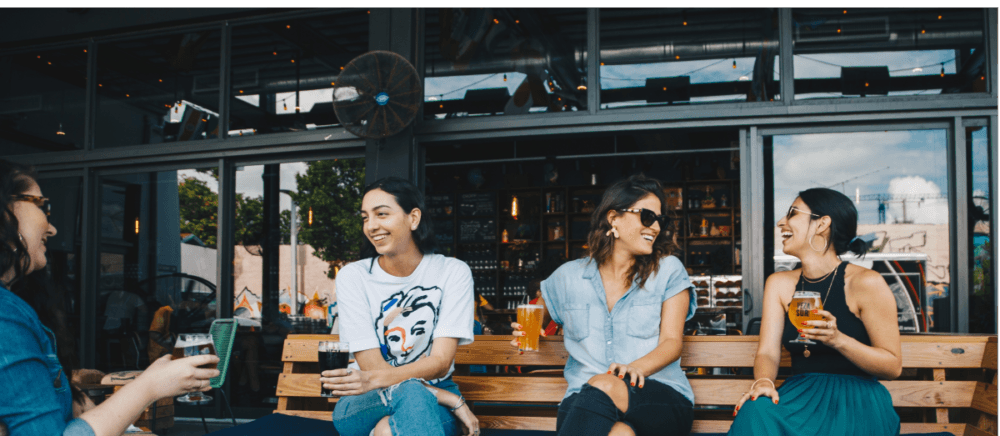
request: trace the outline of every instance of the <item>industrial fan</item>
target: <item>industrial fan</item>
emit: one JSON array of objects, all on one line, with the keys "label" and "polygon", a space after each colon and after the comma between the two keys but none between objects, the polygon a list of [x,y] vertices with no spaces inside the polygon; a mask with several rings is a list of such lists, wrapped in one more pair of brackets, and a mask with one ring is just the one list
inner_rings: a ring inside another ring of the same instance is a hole
[{"label": "industrial fan", "polygon": [[362,138],[382,139],[395,134],[401,131],[415,119],[419,106],[423,101],[421,84],[416,69],[403,57],[395,53],[384,51],[372,51],[357,57],[344,67],[334,87],[333,104],[336,115],[346,130]]}]

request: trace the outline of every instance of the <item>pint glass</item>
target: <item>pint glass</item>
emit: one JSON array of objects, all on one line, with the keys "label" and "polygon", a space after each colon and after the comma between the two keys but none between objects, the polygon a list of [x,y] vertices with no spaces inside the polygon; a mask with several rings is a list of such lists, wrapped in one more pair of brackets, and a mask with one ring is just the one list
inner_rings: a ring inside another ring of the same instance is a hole
[{"label": "pint glass", "polygon": [[543,305],[538,305],[526,304],[517,306],[517,321],[522,327],[522,331],[526,334],[519,339],[520,342],[519,351],[539,351],[539,339],[544,309]]},{"label": "pint glass", "polygon": [[[349,345],[347,342],[321,341],[319,343],[318,353],[320,372],[338,369],[347,369],[349,361]],[[321,386],[321,397],[334,397],[331,390],[326,389]]]},{"label": "pint glass", "polygon": [[[803,326],[801,323],[808,321],[823,320],[823,317],[812,312],[814,310],[822,310],[823,308],[819,292],[797,291],[794,293],[788,309],[788,315],[791,322],[796,328],[807,329],[815,328],[811,325]],[[809,344],[815,344],[815,342],[800,337],[788,342],[790,343]]]},{"label": "pint glass", "polygon": [[[179,334],[173,349],[172,358],[177,359],[193,356],[207,354],[216,354],[214,343],[211,335],[206,333],[198,333],[196,334]],[[200,392],[191,392],[177,398],[177,401],[184,403],[197,404],[205,404],[212,400],[212,397]],[[217,363],[213,363],[200,366],[203,368],[217,369]]]}]

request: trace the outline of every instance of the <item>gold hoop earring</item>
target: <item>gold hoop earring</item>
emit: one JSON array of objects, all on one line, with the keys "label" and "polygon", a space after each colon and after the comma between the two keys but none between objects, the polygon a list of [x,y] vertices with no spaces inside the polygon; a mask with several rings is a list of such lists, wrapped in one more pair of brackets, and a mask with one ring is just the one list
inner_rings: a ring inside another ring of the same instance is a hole
[{"label": "gold hoop earring", "polygon": [[817,252],[822,253],[826,251],[829,247],[829,238],[824,238],[827,239],[826,244],[822,250],[819,250],[815,248],[813,244],[813,239],[819,234],[814,234],[809,240],[809,245],[811,249]]}]

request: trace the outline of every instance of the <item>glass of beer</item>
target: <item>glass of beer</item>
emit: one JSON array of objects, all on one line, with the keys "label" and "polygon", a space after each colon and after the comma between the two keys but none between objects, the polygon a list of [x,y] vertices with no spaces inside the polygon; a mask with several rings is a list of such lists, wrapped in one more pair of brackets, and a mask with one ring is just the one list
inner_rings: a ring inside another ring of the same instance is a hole
[{"label": "glass of beer", "polygon": [[[803,326],[801,323],[808,321],[823,320],[823,317],[812,312],[814,310],[823,310],[822,301],[818,292],[804,291],[795,291],[788,309],[788,316],[793,326],[803,329],[810,329],[815,327],[811,325]],[[789,343],[808,344],[814,344],[816,343],[798,336],[796,339],[789,341]]]},{"label": "glass of beer", "polygon": [[542,305],[534,304],[523,304],[517,306],[517,321],[522,327],[522,331],[526,334],[518,339],[520,342],[519,351],[539,351],[539,340],[544,308]]},{"label": "glass of beer", "polygon": [[[349,361],[349,343],[345,342],[325,341],[320,341],[318,351],[319,364],[321,372],[338,369],[347,369]],[[321,386],[321,396],[329,398],[334,397],[332,390],[326,389]]]},{"label": "glass of beer", "polygon": [[[197,333],[193,334],[179,334],[173,349],[172,358],[177,359],[193,356],[208,354],[215,355],[216,353],[213,340],[211,335],[207,333]],[[177,401],[190,404],[205,404],[211,401],[212,397],[200,392],[191,392],[177,398]],[[217,369],[217,362],[200,366],[202,368]]]}]

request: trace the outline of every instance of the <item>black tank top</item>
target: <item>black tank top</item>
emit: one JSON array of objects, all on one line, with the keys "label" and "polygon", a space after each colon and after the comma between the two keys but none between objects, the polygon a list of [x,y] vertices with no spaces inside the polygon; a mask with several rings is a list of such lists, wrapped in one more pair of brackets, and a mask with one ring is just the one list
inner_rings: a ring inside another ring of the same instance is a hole
[{"label": "black tank top", "polygon": [[[807,346],[788,342],[799,336],[798,330],[802,326],[793,326],[786,313],[781,344],[791,353],[793,374],[816,373],[824,373],[872,377],[859,368],[837,351],[817,341],[815,345],[807,345],[811,357],[804,357],[803,352]],[[848,309],[844,292],[845,282],[844,276],[848,262],[842,262],[837,268],[836,273],[818,283],[810,283],[803,280],[801,274],[795,289],[820,293],[820,298],[825,300],[824,309],[835,316],[840,333],[851,337],[868,346],[872,344],[863,322]],[[830,295],[826,296],[828,288]]]}]

